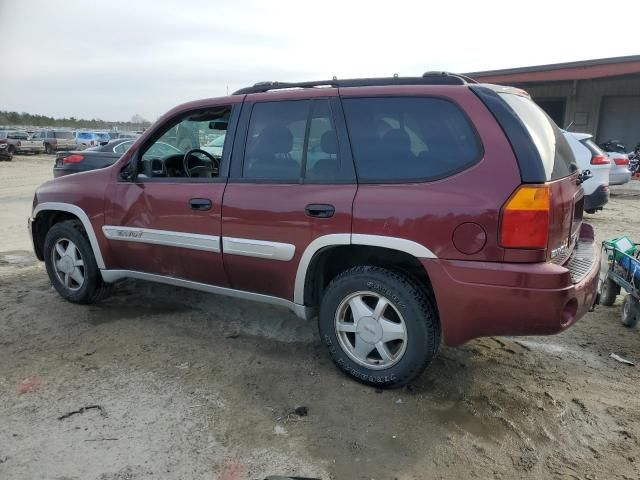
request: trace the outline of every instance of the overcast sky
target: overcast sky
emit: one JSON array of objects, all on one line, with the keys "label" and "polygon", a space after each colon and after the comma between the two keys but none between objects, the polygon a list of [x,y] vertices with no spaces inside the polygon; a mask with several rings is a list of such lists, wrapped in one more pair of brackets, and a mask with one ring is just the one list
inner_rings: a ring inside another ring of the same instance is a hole
[{"label": "overcast sky", "polygon": [[[11,110],[57,116],[127,120],[136,112],[153,121],[172,106],[192,99],[218,96],[261,80],[288,81],[366,76],[421,75],[425,70],[473,71],[636,54],[640,54],[637,23],[640,16],[640,1],[574,2],[537,0],[500,2],[489,0],[466,2],[458,0],[418,1],[278,1],[112,0],[102,1],[44,0],[0,0],[0,110]],[[610,24],[597,24],[597,20],[616,18],[618,27],[614,33]]]}]

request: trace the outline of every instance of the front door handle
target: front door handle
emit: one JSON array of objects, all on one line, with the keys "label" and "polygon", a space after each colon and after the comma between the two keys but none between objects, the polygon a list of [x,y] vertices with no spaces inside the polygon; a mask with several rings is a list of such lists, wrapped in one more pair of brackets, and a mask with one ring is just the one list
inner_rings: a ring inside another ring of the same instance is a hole
[{"label": "front door handle", "polygon": [[310,204],[306,206],[305,210],[305,214],[311,217],[322,218],[329,218],[333,216],[335,212],[335,206],[328,204]]},{"label": "front door handle", "polygon": [[212,209],[212,203],[210,199],[202,198],[193,198],[189,200],[189,205],[191,209],[201,211],[206,211]]}]

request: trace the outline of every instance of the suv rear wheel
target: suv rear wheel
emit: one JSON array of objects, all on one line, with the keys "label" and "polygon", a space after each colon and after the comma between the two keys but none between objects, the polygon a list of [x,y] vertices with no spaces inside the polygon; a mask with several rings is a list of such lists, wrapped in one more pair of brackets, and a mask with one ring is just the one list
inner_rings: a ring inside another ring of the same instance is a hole
[{"label": "suv rear wheel", "polygon": [[53,285],[60,295],[67,300],[77,303],[93,303],[103,298],[108,294],[109,286],[103,281],[96,263],[91,246],[81,223],[76,220],[70,220],[53,225],[47,234],[44,245],[44,256],[47,272]]},{"label": "suv rear wheel", "polygon": [[420,375],[436,354],[440,343],[439,325],[432,301],[423,289],[410,277],[378,267],[360,266],[345,271],[331,281],[322,300],[319,318],[319,328],[321,337],[337,366],[349,375],[367,384],[381,387],[396,388],[405,385]]},{"label": "suv rear wheel", "polygon": [[45,153],[48,154],[52,154],[54,153],[53,149],[50,144],[45,144]]}]

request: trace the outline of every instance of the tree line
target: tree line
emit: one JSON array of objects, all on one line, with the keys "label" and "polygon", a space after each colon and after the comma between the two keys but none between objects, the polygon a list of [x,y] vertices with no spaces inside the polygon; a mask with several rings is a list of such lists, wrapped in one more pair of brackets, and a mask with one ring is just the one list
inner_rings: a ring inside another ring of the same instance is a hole
[{"label": "tree line", "polygon": [[146,128],[152,123],[137,114],[132,117],[130,121],[106,121],[99,119],[79,119],[74,117],[64,118],[55,118],[43,115],[35,115],[24,112],[0,111],[0,125],[44,127],[61,127],[79,129],[79,128],[96,129],[103,129],[107,130],[115,128],[119,130],[136,130]]}]

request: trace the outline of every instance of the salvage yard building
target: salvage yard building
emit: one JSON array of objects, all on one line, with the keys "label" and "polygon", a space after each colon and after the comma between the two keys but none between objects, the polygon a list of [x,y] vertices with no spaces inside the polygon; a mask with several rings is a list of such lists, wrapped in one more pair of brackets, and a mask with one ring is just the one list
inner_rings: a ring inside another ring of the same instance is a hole
[{"label": "salvage yard building", "polygon": [[515,86],[525,89],[532,97],[555,121],[558,125],[571,131],[591,133],[599,143],[612,139],[620,140],[630,151],[640,140],[640,55],[609,58],[488,71],[467,73],[466,75],[480,82]]}]

